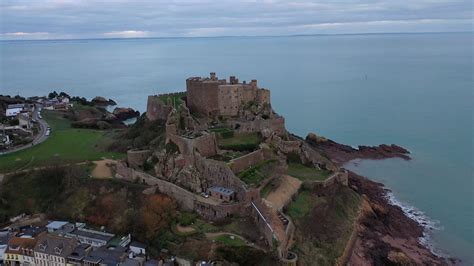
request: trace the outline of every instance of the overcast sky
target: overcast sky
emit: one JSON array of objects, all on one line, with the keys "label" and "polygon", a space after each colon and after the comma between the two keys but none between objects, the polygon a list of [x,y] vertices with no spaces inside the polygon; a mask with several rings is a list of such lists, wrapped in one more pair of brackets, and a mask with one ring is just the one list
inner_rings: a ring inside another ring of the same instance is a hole
[{"label": "overcast sky", "polygon": [[314,34],[405,32],[431,32],[472,31],[473,23],[473,0],[329,0],[312,1],[250,0],[219,0],[215,1],[201,0],[75,0],[0,0],[0,39],[112,38],[143,37],[184,37],[207,36],[236,36]]}]

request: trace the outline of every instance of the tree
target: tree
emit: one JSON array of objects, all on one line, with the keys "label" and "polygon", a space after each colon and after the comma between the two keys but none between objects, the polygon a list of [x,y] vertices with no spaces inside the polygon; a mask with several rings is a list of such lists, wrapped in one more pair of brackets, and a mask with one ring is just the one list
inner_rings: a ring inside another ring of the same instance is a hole
[{"label": "tree", "polygon": [[51,99],[56,98],[58,95],[59,94],[55,91],[52,92],[48,94],[48,98]]},{"label": "tree", "polygon": [[142,207],[140,209],[140,213],[145,230],[145,237],[150,240],[158,234],[162,230],[168,227],[174,218],[174,214],[176,209],[176,204],[168,197],[161,194],[155,194],[151,195],[147,195],[144,199]]}]

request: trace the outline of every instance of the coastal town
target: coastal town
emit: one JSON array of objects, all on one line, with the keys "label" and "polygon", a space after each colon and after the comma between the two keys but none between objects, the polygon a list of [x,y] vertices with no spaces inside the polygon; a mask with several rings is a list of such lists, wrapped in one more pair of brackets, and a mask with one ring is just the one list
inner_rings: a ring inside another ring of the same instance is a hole
[{"label": "coastal town", "polygon": [[[443,264],[442,259],[435,256],[419,244],[416,237],[410,238],[409,245],[400,245],[395,241],[383,241],[373,236],[363,224],[378,223],[386,215],[404,216],[401,210],[380,203],[384,189],[342,168],[344,162],[357,158],[379,159],[395,157],[409,160],[408,151],[396,145],[352,148],[311,133],[304,139],[287,131],[284,118],[272,108],[270,90],[259,87],[257,80],[241,81],[234,76],[222,80],[213,72],[207,77],[191,77],[186,79],[186,91],[148,96],[146,112],[128,127],[121,122],[140,115],[130,108],[116,108],[112,113],[99,107],[115,103],[102,97],[96,97],[91,102],[77,97],[32,97],[21,103],[6,104],[3,136],[4,151],[10,149],[18,152],[5,155],[0,171],[4,180],[0,192],[0,197],[5,203],[14,200],[8,193],[7,188],[38,182],[38,188],[25,188],[21,208],[29,211],[23,213],[12,207],[4,212],[4,225],[0,237],[0,257],[6,265],[229,265],[233,262],[243,265],[312,265],[316,260],[319,265],[358,263],[364,264],[377,255],[395,264],[414,263]],[[89,146],[79,145],[96,152],[77,157],[68,155],[75,149],[61,150],[53,146],[59,133],[67,140],[74,134],[84,134],[77,139],[95,138]],[[54,195],[48,194],[50,204],[33,207],[32,200],[42,187],[40,182],[54,182]],[[22,151],[51,148],[50,157],[34,159]],[[418,224],[400,219],[408,223],[407,228],[420,237],[423,233]],[[406,233],[387,231],[386,227],[379,227],[380,233],[397,239]],[[25,144],[16,141],[18,131],[31,131]],[[376,243],[387,248],[375,254],[366,243]],[[24,126],[26,122],[10,122],[21,118],[28,122],[30,128]],[[416,251],[424,256],[407,256]],[[44,135],[44,144],[36,145]],[[261,260],[249,262],[249,258]]]}]

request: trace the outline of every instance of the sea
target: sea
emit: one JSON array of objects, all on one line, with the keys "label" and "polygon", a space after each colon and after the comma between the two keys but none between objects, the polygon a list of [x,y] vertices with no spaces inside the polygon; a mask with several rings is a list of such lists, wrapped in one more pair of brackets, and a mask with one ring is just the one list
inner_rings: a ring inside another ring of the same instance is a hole
[{"label": "sea", "polygon": [[91,98],[99,95],[114,99],[119,105],[145,111],[147,95],[185,90],[185,78],[193,76],[206,76],[215,71],[219,78],[227,78],[233,74],[242,80],[258,79],[258,86],[271,89],[272,107],[284,116],[289,130],[303,137],[312,132],[355,147],[359,145],[398,144],[410,150],[413,160],[390,159],[378,161],[358,160],[348,163],[344,167],[384,184],[392,191],[388,196],[391,202],[400,206],[412,217],[426,226],[426,234],[421,241],[438,253],[459,258],[465,266],[474,264],[473,127],[473,33],[376,34],[263,37],[176,38],[24,41],[0,41],[0,94],[29,96],[45,95],[54,90]]}]

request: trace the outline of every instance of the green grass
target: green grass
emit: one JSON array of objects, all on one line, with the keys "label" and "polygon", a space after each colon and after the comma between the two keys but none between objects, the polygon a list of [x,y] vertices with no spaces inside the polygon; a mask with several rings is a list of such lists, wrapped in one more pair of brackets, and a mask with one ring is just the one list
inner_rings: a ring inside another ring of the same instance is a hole
[{"label": "green grass", "polygon": [[295,200],[288,207],[286,211],[293,219],[296,227],[295,237],[296,242],[292,249],[296,252],[302,265],[335,265],[338,259],[342,254],[355,227],[356,220],[361,206],[362,197],[348,187],[342,186],[332,186],[325,189],[325,195],[318,196],[306,190],[301,191]]},{"label": "green grass", "polygon": [[247,184],[251,185],[255,185],[258,186],[262,181],[270,176],[275,168],[276,164],[276,160],[266,160],[242,172],[238,175],[239,178]]},{"label": "green grass", "polygon": [[324,181],[330,176],[331,172],[326,170],[321,170],[314,168],[308,167],[304,165],[295,163],[289,163],[288,166],[287,174],[299,179],[302,181]]},{"label": "green grass", "polygon": [[181,105],[183,102],[181,98],[185,96],[186,94],[187,93],[183,92],[176,95],[173,95],[169,96],[163,95],[159,97],[165,104],[168,104],[169,99],[171,99],[172,106],[176,109],[178,110],[178,109]]},{"label": "green grass", "polygon": [[218,141],[219,148],[228,150],[247,151],[255,150],[262,141],[261,136],[257,133],[245,133],[241,134],[237,134],[230,138],[219,138]]},{"label": "green grass", "polygon": [[291,217],[295,219],[299,219],[304,217],[319,203],[323,203],[325,199],[317,197],[313,195],[308,191],[301,191],[296,198],[289,206],[287,210],[287,212]]},{"label": "green grass", "polygon": [[195,227],[199,233],[206,233],[215,232],[219,231],[219,228],[216,226],[205,221],[200,219],[196,219],[194,223],[193,227]]},{"label": "green grass", "polygon": [[52,133],[48,139],[42,143],[33,147],[10,154],[2,156],[0,162],[0,172],[7,172],[25,168],[40,166],[58,162],[65,163],[70,163],[81,162],[91,160],[97,160],[103,157],[112,158],[121,158],[125,155],[121,153],[114,153],[102,151],[97,148],[102,143],[110,140],[110,135],[103,131],[83,129],[72,129],[68,120],[61,117],[60,113],[52,112],[44,112],[43,115],[52,129]]},{"label": "green grass", "polygon": [[266,184],[260,191],[260,195],[262,198],[266,198],[271,191],[273,191],[274,187],[275,186],[271,183],[273,182],[270,182]]},{"label": "green grass", "polygon": [[215,238],[216,241],[221,243],[227,246],[237,247],[246,245],[245,241],[238,237],[234,236],[232,240],[231,235],[220,235]]}]

